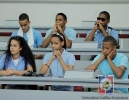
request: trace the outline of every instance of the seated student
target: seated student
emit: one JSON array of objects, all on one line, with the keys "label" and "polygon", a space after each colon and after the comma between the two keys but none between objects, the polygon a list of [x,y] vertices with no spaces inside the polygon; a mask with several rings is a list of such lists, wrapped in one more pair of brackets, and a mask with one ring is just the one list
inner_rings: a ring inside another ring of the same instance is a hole
[{"label": "seated student", "polygon": [[[10,76],[15,75],[20,76],[24,74],[28,71],[30,70],[35,72],[36,70],[35,61],[32,53],[28,45],[24,39],[23,37],[19,36],[15,36],[11,37],[9,41],[7,46],[7,50],[5,52],[2,56],[0,60],[0,75],[6,76]],[[8,85],[4,88],[9,89],[23,89],[24,86],[22,85],[10,85],[12,84]]]},{"label": "seated student", "polygon": [[[86,67],[85,70],[93,70],[95,71],[98,67],[99,69],[102,73],[104,75],[113,75],[114,77],[114,79],[128,79],[128,60],[127,56],[123,55],[125,54],[120,53],[119,54],[116,50],[117,43],[115,39],[111,36],[108,36],[104,38],[102,46],[102,54],[98,54],[97,58],[96,56],[95,58],[90,66]],[[128,89],[124,88],[115,88],[115,91],[114,92],[128,93]]]},{"label": "seated student", "polygon": [[109,28],[108,24],[110,21],[110,15],[107,11],[103,11],[101,12],[100,13],[98,18],[97,16],[97,22],[96,20],[95,25],[93,29],[87,32],[87,35],[85,41],[98,41],[98,48],[102,48],[102,44],[103,40],[106,36],[110,36],[114,37],[118,42],[118,32],[110,27]]},{"label": "seated student", "polygon": [[66,48],[71,48],[72,44],[72,40],[73,42],[76,38],[76,31],[74,29],[67,27],[66,26],[67,20],[67,16],[63,13],[58,13],[56,16],[54,28],[53,29],[49,29],[46,33],[46,35],[43,43],[42,44],[43,49],[44,48],[48,47],[48,46],[50,43],[51,39],[51,35],[56,32],[60,32],[61,33],[65,36],[66,42]]},{"label": "seated student", "polygon": [[[58,77],[62,77],[64,76],[64,72],[67,70],[73,70],[74,65],[75,61],[75,58],[73,54],[68,52],[64,49],[66,49],[66,43],[64,35],[61,33],[57,33],[57,32],[51,35],[51,44],[53,51],[54,52],[47,53],[44,58],[43,61],[42,68],[41,66],[40,72],[41,74],[45,74],[48,70],[49,68],[50,70],[50,76]],[[56,90],[59,91],[59,90],[66,91],[72,91],[73,89],[73,87],[69,86],[58,86],[53,85],[51,86],[52,90]]]},{"label": "seated student", "polygon": [[[107,11],[103,11],[101,12],[100,13],[98,18],[97,16],[97,22],[96,20],[95,25],[93,29],[87,32],[87,35],[85,41],[98,41],[98,48],[102,48],[102,43],[103,39],[107,36],[113,36],[117,41],[118,42],[119,42],[118,37],[118,32],[110,27],[109,28],[108,24],[110,21],[110,15]],[[97,55],[92,55],[90,60],[93,60],[96,56]]]},{"label": "seated student", "polygon": [[[28,44],[30,48],[41,48],[42,46],[42,42],[43,42],[41,33],[34,29],[30,26],[29,16],[25,13],[22,13],[19,17],[19,22],[20,26],[21,26],[19,30],[13,32],[11,36],[20,36],[24,37],[24,38]],[[35,57],[34,55],[35,59],[40,59],[44,56],[40,55],[35,55]]]}]

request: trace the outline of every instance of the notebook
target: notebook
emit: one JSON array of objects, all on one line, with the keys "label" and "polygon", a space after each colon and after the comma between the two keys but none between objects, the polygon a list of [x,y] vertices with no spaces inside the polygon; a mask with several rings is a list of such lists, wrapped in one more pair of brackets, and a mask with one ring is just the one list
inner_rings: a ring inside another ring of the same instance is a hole
[{"label": "notebook", "polygon": [[93,70],[69,70],[65,71],[64,79],[65,78],[93,78],[94,72]]},{"label": "notebook", "polygon": [[72,48],[96,48],[97,50],[98,46],[98,42],[94,41],[87,41],[85,42],[73,42],[72,44]]}]

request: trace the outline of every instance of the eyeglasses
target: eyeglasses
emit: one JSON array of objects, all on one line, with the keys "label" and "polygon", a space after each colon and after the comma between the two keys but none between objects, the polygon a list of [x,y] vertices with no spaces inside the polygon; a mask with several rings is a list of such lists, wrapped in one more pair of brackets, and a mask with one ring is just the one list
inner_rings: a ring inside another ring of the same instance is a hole
[{"label": "eyeglasses", "polygon": [[105,21],[107,19],[103,18],[97,17],[97,20]]}]

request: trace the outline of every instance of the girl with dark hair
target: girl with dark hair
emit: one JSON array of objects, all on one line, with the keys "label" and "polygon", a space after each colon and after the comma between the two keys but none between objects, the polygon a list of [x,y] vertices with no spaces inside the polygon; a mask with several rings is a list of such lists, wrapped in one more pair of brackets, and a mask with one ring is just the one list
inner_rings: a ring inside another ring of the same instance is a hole
[{"label": "girl with dark hair", "polygon": [[[23,37],[19,36],[13,36],[15,37],[11,37],[9,41],[7,46],[7,50],[5,52],[2,56],[0,60],[0,75],[9,76],[16,75],[20,76],[26,73],[26,72],[31,70],[32,71],[36,72],[35,60],[34,59],[32,52],[29,47],[27,43],[26,42]],[[14,89],[16,85],[7,85],[8,87],[13,88],[14,86]]]},{"label": "girl with dark hair", "polygon": [[[64,35],[61,33],[55,32],[57,33],[52,34],[51,39],[51,44],[53,51],[54,52],[47,53],[44,58],[43,61],[42,68],[41,66],[40,72],[41,74],[45,74],[48,70],[49,68],[50,70],[50,76],[57,77],[62,77],[64,76],[64,72],[67,70],[73,70],[74,65],[75,61],[75,58],[73,54],[68,52],[64,49],[66,49],[66,43]],[[58,90],[67,91],[72,91],[73,89],[73,87],[69,86],[51,86],[52,91],[53,90],[57,90],[58,92]]]}]

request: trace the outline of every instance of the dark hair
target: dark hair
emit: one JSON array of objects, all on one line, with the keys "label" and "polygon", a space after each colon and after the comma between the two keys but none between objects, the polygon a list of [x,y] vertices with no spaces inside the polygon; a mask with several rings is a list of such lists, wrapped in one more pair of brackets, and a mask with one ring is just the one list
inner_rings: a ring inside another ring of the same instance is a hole
[{"label": "dark hair", "polygon": [[64,41],[64,45],[62,46],[65,50],[66,48],[66,42],[65,37],[62,33],[58,32],[57,32],[53,34],[52,33],[52,37],[58,37],[61,42]]},{"label": "dark hair", "polygon": [[22,21],[27,19],[29,22],[29,17],[26,13],[22,13],[19,17],[19,21],[20,19]]},{"label": "dark hair", "polygon": [[64,19],[67,20],[67,16],[63,13],[59,13],[55,16],[57,17],[59,15],[63,16]]},{"label": "dark hair", "polygon": [[111,42],[113,46],[117,46],[118,44],[114,37],[110,36],[106,36],[103,41],[104,42]]},{"label": "dark hair", "polygon": [[102,14],[106,15],[107,20],[111,19],[110,18],[110,14],[106,11],[102,11],[102,13],[101,11],[99,15]]},{"label": "dark hair", "polygon": [[25,71],[27,68],[27,63],[29,63],[32,67],[34,72],[36,72],[36,67],[34,57],[30,48],[23,37],[19,36],[14,36],[10,38],[7,46],[7,50],[5,52],[6,55],[4,64],[4,68],[5,70],[6,66],[8,63],[12,54],[11,55],[10,48],[10,44],[12,40],[14,40],[18,41],[19,44],[22,49],[21,51],[20,49],[20,56],[24,57],[25,67]]}]

